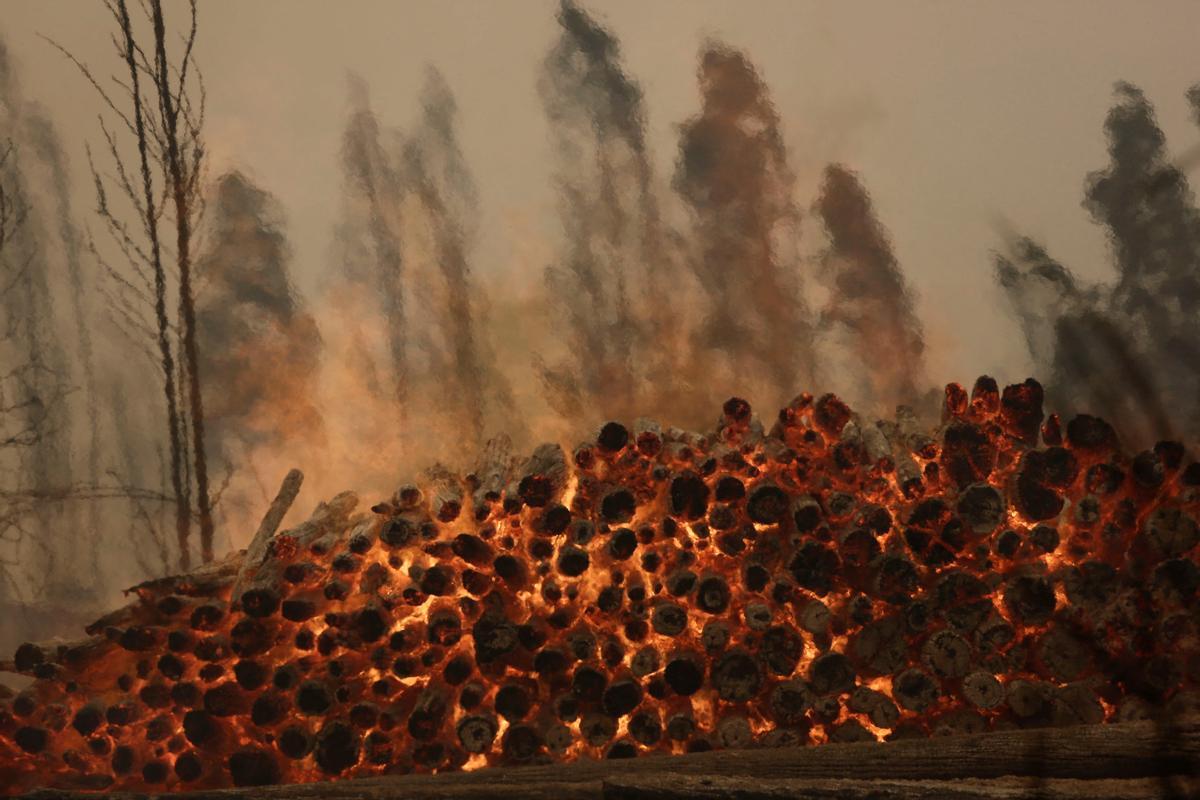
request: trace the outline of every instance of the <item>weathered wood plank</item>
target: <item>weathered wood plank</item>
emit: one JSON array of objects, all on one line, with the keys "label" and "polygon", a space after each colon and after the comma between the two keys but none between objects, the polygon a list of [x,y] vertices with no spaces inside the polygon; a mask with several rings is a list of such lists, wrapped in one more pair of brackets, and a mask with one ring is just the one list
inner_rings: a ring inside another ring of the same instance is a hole
[{"label": "weathered wood plank", "polygon": [[1100,780],[1056,779],[1035,782],[1027,778],[1014,778],[916,781],[835,779],[823,780],[787,780],[704,777],[680,777],[668,774],[614,779],[603,782],[601,797],[605,800],[976,800],[1139,800],[1145,798],[1192,797],[1200,787],[1198,783],[1176,776],[1165,782],[1160,779]]},{"label": "weathered wood plank", "polygon": [[[1126,800],[1131,797],[1198,796],[1195,776],[1200,774],[1200,720],[1191,719],[1170,725],[1145,722],[1067,728],[1012,731],[886,743],[827,744],[817,747],[719,751],[699,754],[491,769],[436,775],[387,776],[347,781],[158,795],[119,793],[108,796],[128,800],[169,797],[179,800],[211,800],[254,797],[335,800],[471,800],[487,797],[539,800],[670,800],[687,797],[745,799],[790,797],[898,799],[948,798],[955,800],[1028,797]],[[28,796],[41,798],[81,796],[62,792],[40,792]]]}]

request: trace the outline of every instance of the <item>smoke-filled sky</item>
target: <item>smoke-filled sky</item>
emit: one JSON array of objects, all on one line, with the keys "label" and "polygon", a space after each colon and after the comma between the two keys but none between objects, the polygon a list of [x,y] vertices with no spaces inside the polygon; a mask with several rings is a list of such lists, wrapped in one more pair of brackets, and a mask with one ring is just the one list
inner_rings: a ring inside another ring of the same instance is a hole
[{"label": "smoke-filled sky", "polygon": [[[586,7],[619,38],[625,67],[644,89],[655,175],[664,185],[674,170],[681,124],[698,111],[697,56],[705,37],[717,37],[752,57],[772,93],[797,181],[797,201],[809,212],[824,164],[837,159],[861,173],[918,299],[933,381],[968,380],[983,372],[1018,380],[1031,368],[1024,343],[994,282],[990,254],[1007,225],[1038,240],[1084,279],[1106,278],[1111,268],[1103,233],[1081,207],[1084,175],[1107,164],[1102,125],[1117,79],[1135,83],[1154,103],[1171,152],[1180,154],[1200,141],[1183,95],[1200,77],[1200,2],[1174,2],[841,2],[673,0],[593,0]],[[537,285],[558,234],[548,128],[536,90],[537,70],[557,37],[555,0],[508,2],[322,0],[201,1],[199,56],[207,88],[211,176],[236,166],[281,200],[300,288],[311,295],[332,265],[331,237],[342,183],[338,150],[349,110],[348,73],[364,77],[381,123],[408,128],[416,121],[425,64],[437,65],[458,100],[460,145],[478,186],[483,225],[473,264],[482,282],[515,272]],[[83,140],[97,140],[98,99],[72,66],[35,34],[46,34],[103,72],[114,64],[103,5],[79,0],[3,0],[3,30],[27,95],[45,105],[69,151],[81,209],[93,206],[83,161]]]}]

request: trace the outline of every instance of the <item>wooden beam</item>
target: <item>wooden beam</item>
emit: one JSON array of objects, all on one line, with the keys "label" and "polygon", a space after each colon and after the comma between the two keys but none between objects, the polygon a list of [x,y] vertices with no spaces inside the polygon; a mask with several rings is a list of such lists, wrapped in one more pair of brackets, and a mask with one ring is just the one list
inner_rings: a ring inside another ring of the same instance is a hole
[{"label": "wooden beam", "polygon": [[[845,798],[867,800],[983,800],[987,798],[1085,798],[1089,800],[1200,796],[1200,718],[1170,723],[1140,722],[1066,728],[1009,731],[885,743],[828,744],[814,747],[718,751],[699,754],[486,769],[436,775],[381,776],[354,780],[161,795],[179,800],[218,800],[222,798],[294,798],[298,800],[475,800],[479,798],[525,798],[529,800],[673,800],[689,797],[747,800],[787,798]],[[118,792],[107,796],[124,800],[146,800],[157,795]],[[86,796],[57,791],[28,794],[37,798]]]}]

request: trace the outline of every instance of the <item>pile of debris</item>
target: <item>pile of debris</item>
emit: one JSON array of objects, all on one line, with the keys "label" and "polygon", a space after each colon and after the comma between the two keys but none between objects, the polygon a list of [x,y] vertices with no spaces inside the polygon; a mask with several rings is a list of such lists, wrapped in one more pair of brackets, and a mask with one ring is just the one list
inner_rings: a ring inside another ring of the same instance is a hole
[{"label": "pile of debris", "polygon": [[1160,709],[1188,714],[1200,704],[1200,640],[1197,623],[1200,463],[1187,463],[1183,446],[1169,441],[1128,456],[1108,423],[1094,417],[1044,418],[1041,387],[1033,380],[1001,390],[993,379],[981,378],[970,395],[956,383],[947,387],[942,424],[929,435],[903,407],[895,420],[868,424],[833,395],[796,397],[767,432],[745,401],[731,398],[710,434],[610,422],[570,454],[554,443],[516,460],[506,439],[491,440],[471,475],[439,468],[365,512],[349,492],[320,505],[305,524],[275,533],[301,479],[292,473],[248,549],[191,573],[139,584],[132,603],[91,625],[83,642],[22,646],[4,667],[36,677],[31,687],[0,705],[0,783],[19,791],[35,787],[154,790],[245,786],[756,746],[810,745],[1146,719]]}]

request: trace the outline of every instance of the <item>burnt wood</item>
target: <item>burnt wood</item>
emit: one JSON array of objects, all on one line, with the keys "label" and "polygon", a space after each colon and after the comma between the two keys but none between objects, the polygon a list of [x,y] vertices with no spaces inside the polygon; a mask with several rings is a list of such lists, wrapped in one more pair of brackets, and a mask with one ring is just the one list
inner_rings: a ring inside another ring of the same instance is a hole
[{"label": "burnt wood", "polygon": [[[579,761],[564,764],[500,768],[435,775],[386,776],[336,782],[164,794],[118,792],[107,796],[118,800],[146,800],[157,797],[193,800],[227,798],[285,798],[331,800],[474,800],[478,798],[526,798],[533,800],[670,800],[692,797],[749,800],[784,798],[840,798],[884,800],[1019,798],[1086,798],[1090,800],[1196,796],[1200,788],[1200,719],[1191,718],[1170,723],[1150,721],[1053,729],[1018,730],[879,743],[826,744],[818,747],[730,750],[675,756],[652,756],[627,760]],[[24,795],[29,798],[83,798],[88,794],[66,790],[41,790]]]}]

